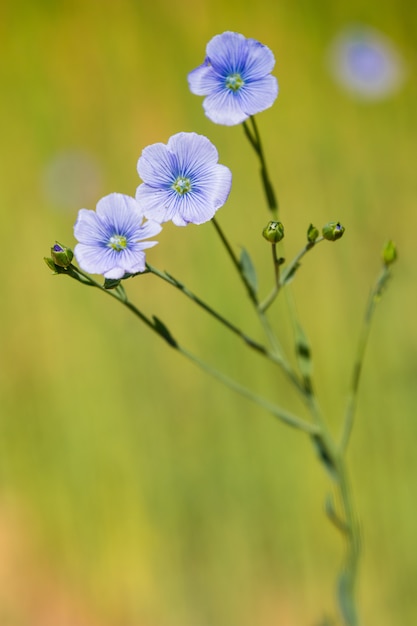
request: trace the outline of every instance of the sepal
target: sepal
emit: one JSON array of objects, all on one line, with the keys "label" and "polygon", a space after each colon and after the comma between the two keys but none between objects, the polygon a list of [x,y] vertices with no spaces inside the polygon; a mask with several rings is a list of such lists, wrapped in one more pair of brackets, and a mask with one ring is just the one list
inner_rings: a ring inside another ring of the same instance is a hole
[{"label": "sepal", "polygon": [[47,265],[54,273],[58,273],[57,271],[57,267],[54,262],[52,258],[48,257],[44,257],[44,260]]},{"label": "sepal", "polygon": [[307,232],[307,239],[309,243],[314,243],[317,239],[319,235],[319,230],[312,224],[310,224],[310,225]]},{"label": "sepal", "polygon": [[105,278],[104,283],[104,285],[103,285],[105,289],[109,290],[117,288],[120,284],[121,283],[121,279],[113,279]]}]

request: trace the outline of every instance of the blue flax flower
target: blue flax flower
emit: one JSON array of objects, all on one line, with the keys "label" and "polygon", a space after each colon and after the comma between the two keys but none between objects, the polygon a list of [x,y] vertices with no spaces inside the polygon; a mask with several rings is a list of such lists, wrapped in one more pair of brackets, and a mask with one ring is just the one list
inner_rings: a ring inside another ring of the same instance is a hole
[{"label": "blue flax flower", "polygon": [[206,57],[204,63],[189,73],[188,80],[191,92],[197,95],[206,96],[203,105],[207,117],[216,123],[226,125],[235,125],[244,121],[250,116],[260,112],[272,106],[278,94],[278,83],[276,78],[270,74],[275,64],[274,56],[269,48],[255,40],[233,32],[226,32],[212,38],[206,49]]},{"label": "blue flax flower", "polygon": [[218,163],[218,154],[214,145],[204,136],[193,133],[182,132],[171,137],[167,144],[157,143],[147,147],[143,151],[137,166],[138,172],[143,182],[137,189],[136,198],[147,218],[161,223],[171,220],[176,226],[185,226],[189,223],[201,224],[210,220],[218,209],[226,202],[231,188],[231,172],[227,167]]},{"label": "blue flax flower", "polygon": [[87,272],[104,275],[105,278],[116,279],[122,278],[125,273],[137,273],[145,270],[145,255],[144,250],[154,246],[157,242],[147,242],[141,241],[159,233],[162,229],[159,223],[151,221],[143,222],[143,213],[135,199],[126,195],[118,193],[113,193],[99,200],[96,207],[96,211],[81,209],[74,227],[74,234],[79,243],[75,246],[74,253],[80,268]]}]

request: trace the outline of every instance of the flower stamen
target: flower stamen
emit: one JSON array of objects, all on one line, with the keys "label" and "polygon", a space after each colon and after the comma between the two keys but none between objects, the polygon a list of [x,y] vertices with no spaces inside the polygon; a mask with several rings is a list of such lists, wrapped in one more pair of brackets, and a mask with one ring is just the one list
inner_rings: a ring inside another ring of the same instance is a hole
[{"label": "flower stamen", "polygon": [[114,250],[118,252],[122,251],[123,250],[127,247],[127,240],[125,236],[116,234],[112,236],[111,236],[109,240],[108,246],[112,248]]},{"label": "flower stamen", "polygon": [[229,74],[226,78],[225,84],[228,89],[234,92],[235,92],[242,88],[245,83],[245,82],[242,77],[239,73],[232,73],[234,74]]},{"label": "flower stamen", "polygon": [[178,176],[172,185],[172,189],[176,191],[179,195],[185,195],[185,194],[190,192],[192,187],[191,180],[188,178],[182,176]]}]

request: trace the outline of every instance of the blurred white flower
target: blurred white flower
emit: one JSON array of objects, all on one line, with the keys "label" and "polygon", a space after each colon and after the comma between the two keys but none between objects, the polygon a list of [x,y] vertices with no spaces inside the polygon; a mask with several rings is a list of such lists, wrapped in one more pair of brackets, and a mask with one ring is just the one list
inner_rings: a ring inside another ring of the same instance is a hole
[{"label": "blurred white flower", "polygon": [[329,48],[327,58],[330,71],[335,81],[343,88],[359,99],[373,101],[383,99],[397,92],[403,85],[406,74],[404,61],[392,42],[385,36],[374,29],[362,25],[345,29],[334,39]]}]

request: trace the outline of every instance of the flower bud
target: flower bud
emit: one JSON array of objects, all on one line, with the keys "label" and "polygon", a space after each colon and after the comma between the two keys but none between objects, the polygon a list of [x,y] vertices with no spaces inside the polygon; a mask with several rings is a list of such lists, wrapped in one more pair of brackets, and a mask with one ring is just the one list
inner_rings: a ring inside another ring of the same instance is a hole
[{"label": "flower bud", "polygon": [[54,246],[51,249],[51,254],[52,260],[54,264],[60,267],[67,268],[71,263],[73,258],[73,254],[72,250],[64,246],[63,246],[56,242]]},{"label": "flower bud", "polygon": [[395,245],[391,240],[386,243],[386,244],[382,252],[382,257],[385,264],[387,266],[391,265],[392,263],[396,261],[397,257],[397,250]]},{"label": "flower bud", "polygon": [[277,243],[283,239],[284,235],[284,227],[282,223],[277,221],[270,221],[266,227],[264,228],[262,233],[264,238],[268,241],[272,243]]},{"label": "flower bud", "polygon": [[324,226],[322,230],[322,234],[325,239],[331,241],[335,241],[343,236],[345,229],[339,222],[330,222]]},{"label": "flower bud", "polygon": [[319,235],[319,230],[312,224],[310,224],[310,225],[307,232],[307,236],[308,242],[313,243],[315,242]]}]

